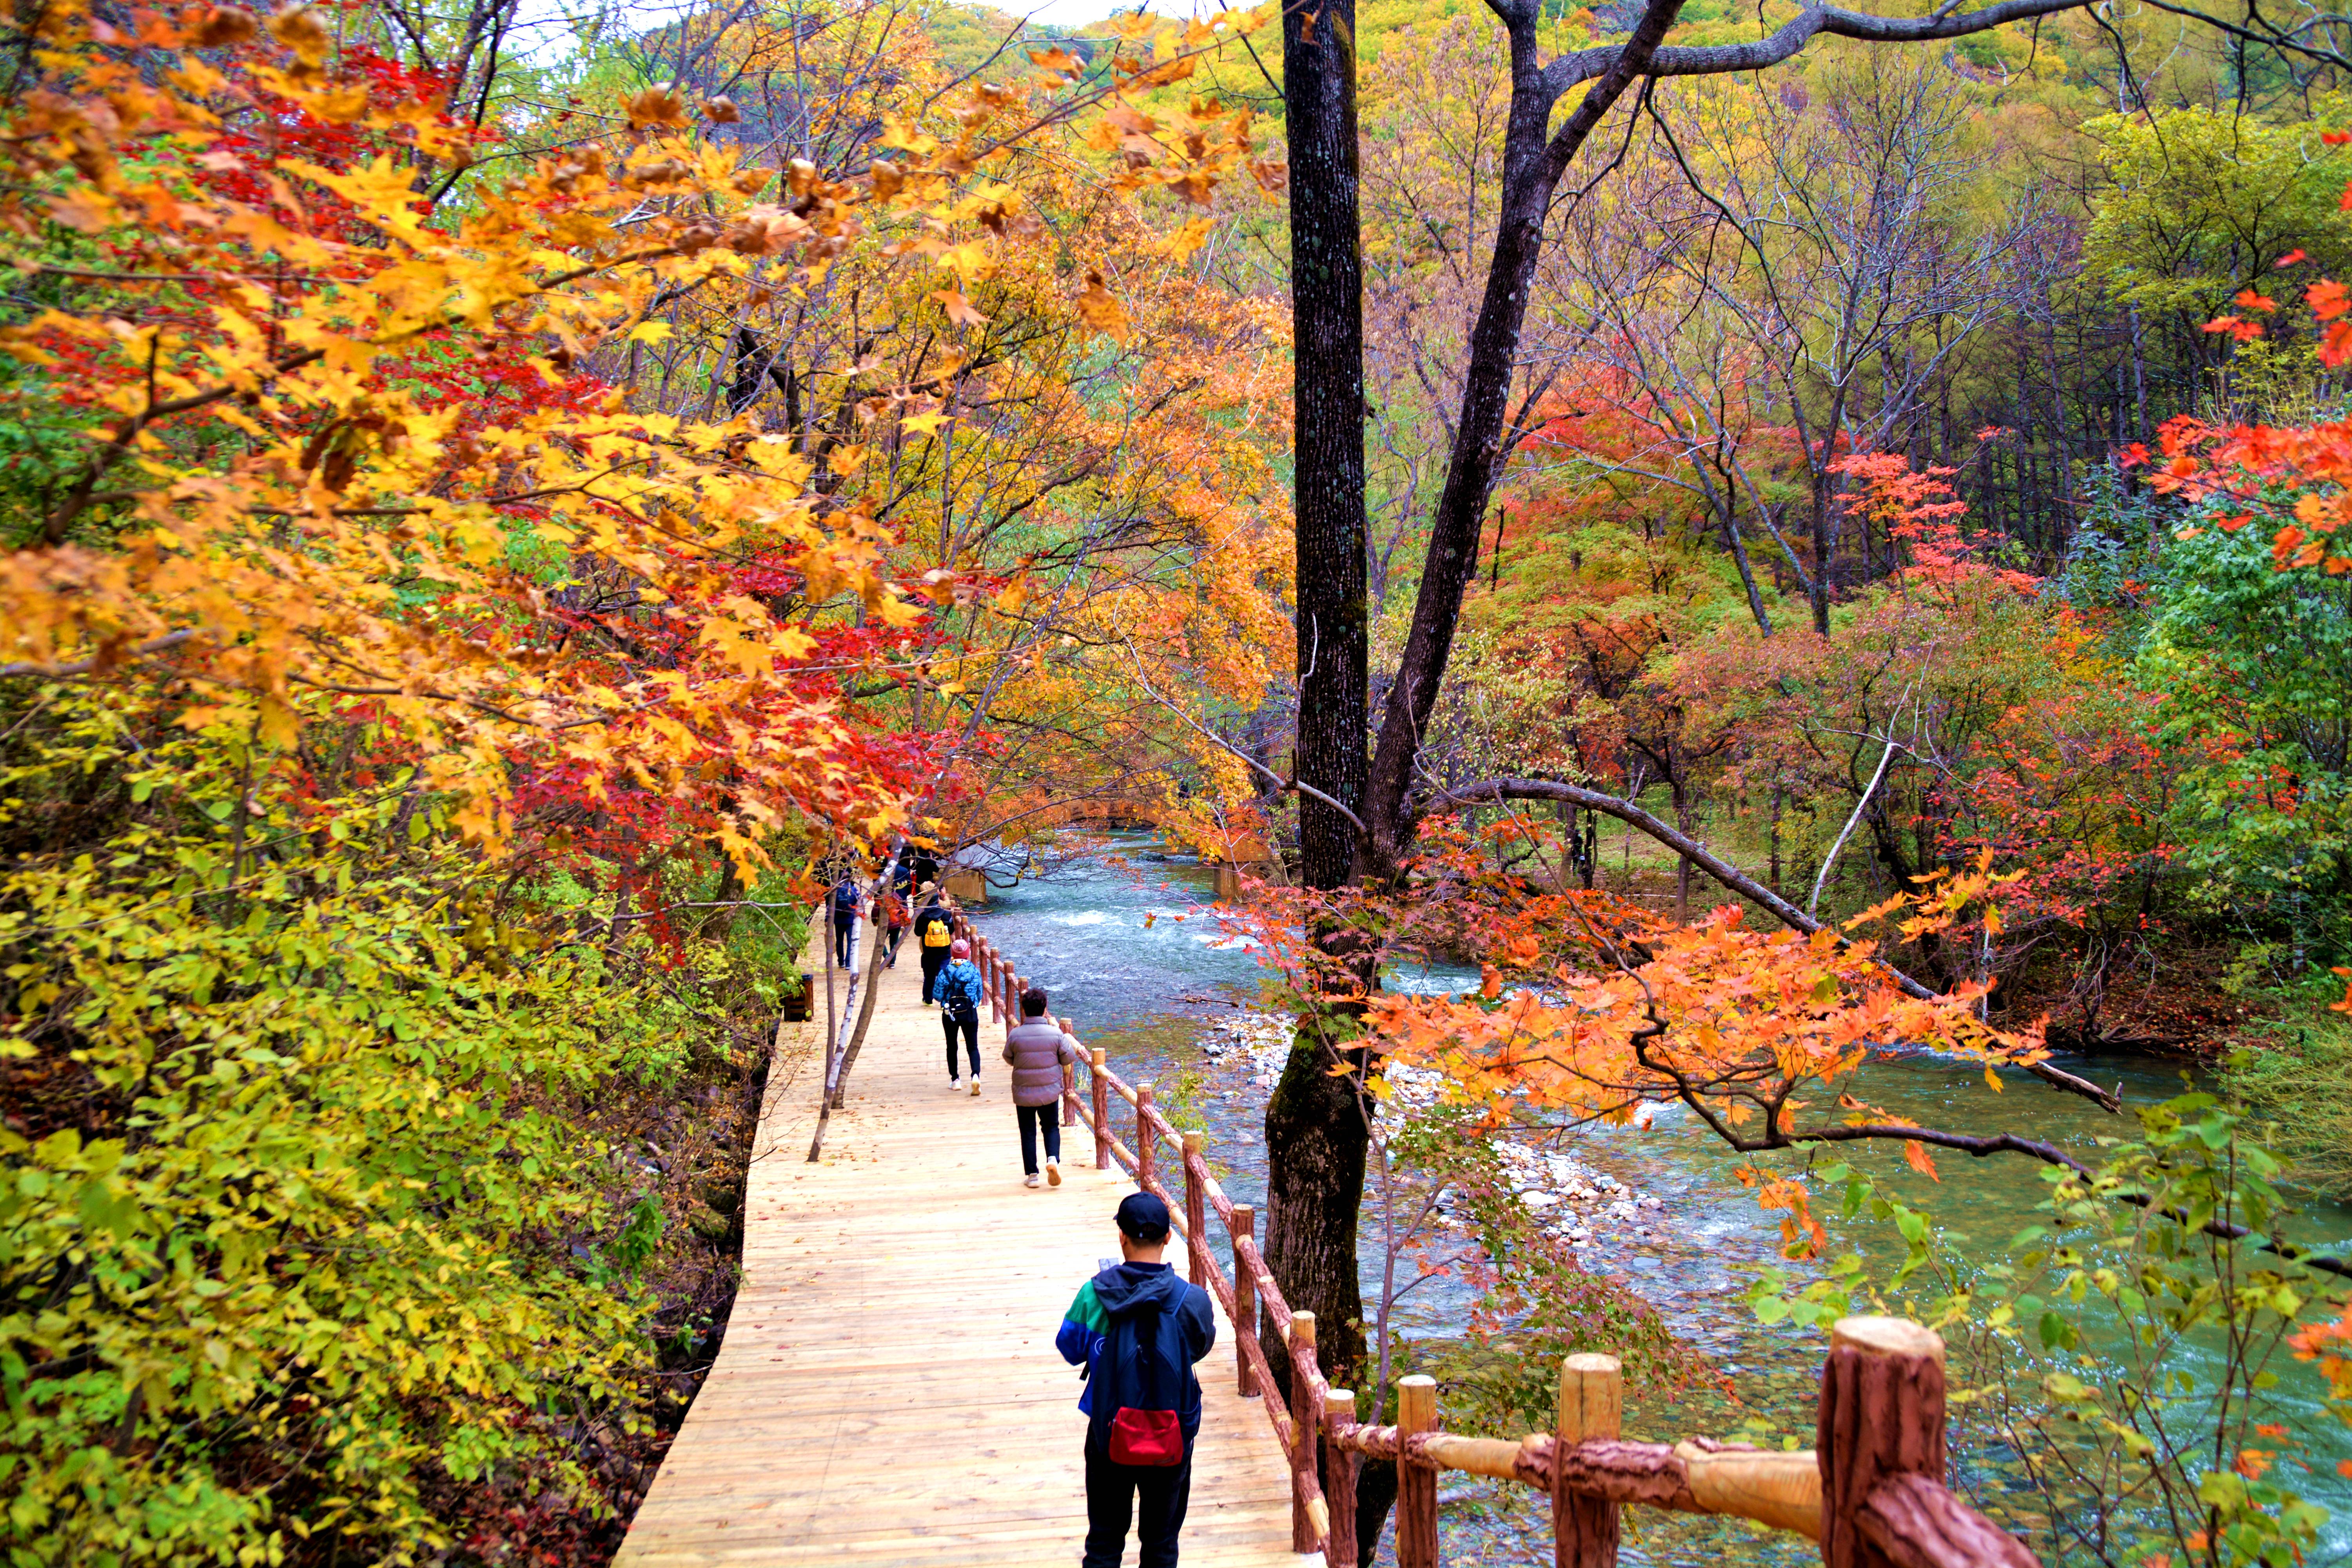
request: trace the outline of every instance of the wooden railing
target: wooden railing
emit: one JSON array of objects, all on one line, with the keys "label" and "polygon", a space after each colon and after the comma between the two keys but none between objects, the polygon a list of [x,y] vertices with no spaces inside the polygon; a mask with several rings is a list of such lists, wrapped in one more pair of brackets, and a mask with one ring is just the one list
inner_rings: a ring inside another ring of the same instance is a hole
[{"label": "wooden railing", "polygon": [[[2039,1568],[2032,1552],[1946,1488],[1944,1345],[1933,1331],[1906,1320],[1860,1316],[1837,1322],[1823,1368],[1814,1449],[1777,1452],[1697,1437],[1664,1445],[1621,1437],[1622,1367],[1614,1356],[1567,1355],[1559,1378],[1554,1429],[1513,1441],[1457,1436],[1442,1430],[1433,1379],[1410,1375],[1398,1380],[1398,1423],[1381,1426],[1356,1421],[1353,1392],[1331,1387],[1318,1365],[1314,1314],[1290,1310],[1257,1246],[1254,1208],[1232,1202],[1208,1170],[1199,1132],[1180,1132],[1155,1109],[1151,1085],[1129,1086],[1108,1067],[1103,1050],[1083,1048],[1088,1073],[1082,1096],[1074,1065],[1065,1064],[1061,1121],[1091,1131],[1097,1169],[1119,1168],[1168,1204],[1189,1259],[1191,1279],[1210,1291],[1234,1329],[1240,1394],[1260,1398],[1291,1477],[1293,1550],[1325,1552],[1331,1568],[1357,1563],[1357,1477],[1365,1457],[1397,1463],[1396,1541],[1399,1568],[1438,1568],[1437,1475],[1446,1469],[1525,1484],[1549,1498],[1557,1568],[1606,1568],[1616,1562],[1621,1510],[1627,1504],[1751,1520],[1812,1539],[1832,1568]],[[954,920],[985,980],[992,1019],[1013,1026],[1025,982],[961,913]],[[1286,1402],[1261,1346],[1261,1318],[1286,1349],[1289,1396]],[[1213,1212],[1229,1237],[1230,1277],[1211,1251],[1207,1218]],[[1131,1146],[1113,1131],[1113,1097],[1133,1110]],[[1173,1153],[1181,1174],[1180,1196],[1166,1185],[1161,1155]]]}]

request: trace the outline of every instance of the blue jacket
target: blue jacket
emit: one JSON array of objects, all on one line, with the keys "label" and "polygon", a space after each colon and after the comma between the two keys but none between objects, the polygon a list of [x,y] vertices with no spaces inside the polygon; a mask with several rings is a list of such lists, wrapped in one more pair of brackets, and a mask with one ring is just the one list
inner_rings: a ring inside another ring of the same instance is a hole
[{"label": "blue jacket", "polygon": [[952,1012],[978,1012],[985,1001],[984,981],[977,967],[967,959],[954,959],[942,967],[932,984],[927,1000],[938,1002]]},{"label": "blue jacket", "polygon": [[1107,1426],[1113,1412],[1106,1410],[1098,1422],[1092,1403],[1098,1362],[1109,1321],[1153,1304],[1162,1309],[1186,1359],[1179,1370],[1184,1385],[1179,1420],[1188,1446],[1197,1434],[1202,1413],[1202,1391],[1191,1366],[1207,1355],[1216,1341],[1215,1321],[1207,1292],[1185,1280],[1168,1264],[1122,1263],[1103,1270],[1080,1288],[1056,1333],[1055,1346],[1067,1363],[1083,1366],[1087,1386],[1082,1392],[1078,1408],[1090,1415],[1090,1426]]}]

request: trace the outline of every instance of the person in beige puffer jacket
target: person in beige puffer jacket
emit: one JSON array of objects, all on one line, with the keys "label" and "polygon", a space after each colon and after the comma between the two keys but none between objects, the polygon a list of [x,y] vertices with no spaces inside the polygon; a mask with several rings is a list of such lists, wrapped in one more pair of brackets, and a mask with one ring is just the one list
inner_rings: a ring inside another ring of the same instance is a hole
[{"label": "person in beige puffer jacket", "polygon": [[1027,1187],[1041,1185],[1036,1147],[1041,1131],[1045,1152],[1045,1182],[1060,1186],[1060,1105],[1063,1063],[1083,1061],[1077,1042],[1048,1015],[1049,998],[1045,991],[1032,986],[1020,997],[1023,1021],[1008,1032],[1002,1058],[1013,1068],[1013,1098],[1015,1105]]}]

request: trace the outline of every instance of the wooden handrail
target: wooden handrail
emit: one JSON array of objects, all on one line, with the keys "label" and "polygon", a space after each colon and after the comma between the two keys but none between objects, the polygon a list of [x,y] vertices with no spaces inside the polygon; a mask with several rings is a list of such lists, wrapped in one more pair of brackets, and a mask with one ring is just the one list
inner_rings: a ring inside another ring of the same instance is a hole
[{"label": "wooden handrail", "polygon": [[[2040,1568],[2031,1552],[1943,1485],[1943,1343],[1930,1330],[1895,1319],[1847,1319],[1836,1324],[1822,1376],[1817,1448],[1779,1453],[1699,1437],[1669,1444],[1627,1441],[1617,1435],[1622,1376],[1614,1357],[1572,1354],[1562,1364],[1555,1431],[1512,1441],[1443,1432],[1432,1380],[1412,1375],[1399,1380],[1399,1426],[1359,1424],[1353,1391],[1331,1388],[1318,1363],[1314,1314],[1291,1311],[1257,1243],[1255,1208],[1233,1202],[1209,1171],[1200,1133],[1178,1131],[1155,1105],[1150,1086],[1125,1084],[1099,1049],[1081,1048],[1087,1084],[1081,1098],[1075,1067],[1065,1067],[1064,1124],[1085,1124],[1094,1134],[1097,1168],[1123,1168],[1169,1205],[1172,1229],[1183,1237],[1192,1279],[1209,1292],[1234,1331],[1239,1394],[1259,1397],[1291,1475],[1293,1550],[1355,1561],[1356,1465],[1370,1457],[1400,1466],[1396,1523],[1399,1568],[1436,1568],[1436,1474],[1448,1469],[1528,1485],[1551,1498],[1557,1568],[1607,1568],[1617,1561],[1617,1511],[1625,1505],[1739,1517],[1809,1537],[1833,1565],[1890,1561],[1912,1568]],[[958,914],[954,925],[985,960],[999,1016],[1015,1016],[1022,981]],[[1288,1398],[1282,1394],[1260,1339],[1260,1320],[1286,1346]],[[1109,1126],[1111,1095],[1134,1108],[1136,1148],[1120,1142]],[[1233,1264],[1230,1279],[1209,1245],[1208,1215],[1224,1224]],[[1155,1156],[1163,1144],[1176,1153],[1183,1192],[1171,1194]]]}]

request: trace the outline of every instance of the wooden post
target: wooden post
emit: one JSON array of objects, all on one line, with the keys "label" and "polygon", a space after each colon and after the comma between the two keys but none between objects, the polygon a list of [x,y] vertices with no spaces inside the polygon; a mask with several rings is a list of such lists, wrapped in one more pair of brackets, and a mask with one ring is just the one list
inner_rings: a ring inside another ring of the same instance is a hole
[{"label": "wooden post", "polygon": [[[1065,1057],[1062,1063],[1063,1084],[1062,1125],[1066,1128],[1076,1124],[1077,1120],[1078,1098],[1076,1084],[1076,1064]],[[1054,1018],[1055,1022],[1066,1037],[1076,1038],[1067,1018]]]},{"label": "wooden post", "polygon": [[[1330,1528],[1326,1557],[1327,1568],[1356,1568],[1360,1556],[1357,1533],[1357,1483],[1361,1457],[1329,1441],[1327,1436],[1323,1458],[1323,1474],[1330,1514]],[[1326,1400],[1326,1432],[1331,1433],[1356,1421],[1352,1391],[1334,1388]]]},{"label": "wooden post", "polygon": [[[1258,1304],[1255,1278],[1245,1266],[1237,1243],[1245,1237],[1255,1240],[1255,1206],[1237,1203],[1233,1208],[1231,1229],[1235,1244],[1233,1258],[1235,1301],[1233,1322],[1237,1342],[1259,1338]],[[1238,1342],[1236,1348],[1238,1394],[1245,1397],[1254,1395],[1258,1392],[1249,1359],[1241,1354]]]},{"label": "wooden post", "polygon": [[[1408,1460],[1400,1455],[1396,1517],[1396,1553],[1399,1568],[1438,1568],[1436,1468]],[[1433,1430],[1436,1422],[1435,1384],[1430,1376],[1416,1374],[1398,1380],[1398,1432],[1401,1444],[1407,1436]]]},{"label": "wooden post", "polygon": [[1096,1151],[1095,1163],[1097,1170],[1112,1169],[1111,1136],[1108,1120],[1108,1094],[1105,1050],[1094,1047],[1090,1052],[1090,1093]]},{"label": "wooden post", "polygon": [[1896,1562],[1866,1538],[1857,1521],[1863,1506],[1882,1482],[1899,1476],[1918,1475],[1941,1486],[1946,1467],[1944,1346],[1939,1335],[1910,1321],[1884,1317],[1854,1317],[1836,1322],[1822,1380],[1815,1447],[1822,1484],[1822,1555],[1826,1568],[1895,1568]]},{"label": "wooden post", "polygon": [[1316,1318],[1311,1311],[1301,1310],[1292,1314],[1289,1355],[1291,1363],[1290,1401],[1294,1439],[1289,1458],[1293,1473],[1292,1497],[1293,1552],[1303,1553],[1314,1552],[1323,1547],[1322,1533],[1307,1510],[1306,1495],[1317,1478],[1322,1423],[1321,1401],[1317,1388]]},{"label": "wooden post", "polygon": [[1191,1278],[1204,1289],[1208,1289],[1202,1281],[1214,1265],[1209,1250],[1205,1221],[1205,1190],[1196,1172],[1205,1169],[1201,1157],[1202,1135],[1195,1131],[1182,1133],[1185,1218],[1188,1230],[1188,1251],[1192,1264]]},{"label": "wooden post", "polygon": [[[1617,1357],[1580,1352],[1564,1358],[1558,1387],[1555,1433],[1556,1455],[1585,1438],[1619,1438],[1622,1413],[1622,1368]],[[1552,1498],[1556,1568],[1612,1568],[1617,1560],[1620,1533],[1620,1506],[1615,1502],[1570,1492],[1566,1485],[1568,1466],[1555,1462]]]},{"label": "wooden post", "polygon": [[1137,1086],[1136,1094],[1136,1137],[1134,1146],[1136,1163],[1135,1180],[1139,1190],[1149,1191],[1152,1181],[1154,1160],[1150,1125],[1153,1087],[1147,1083]]}]

